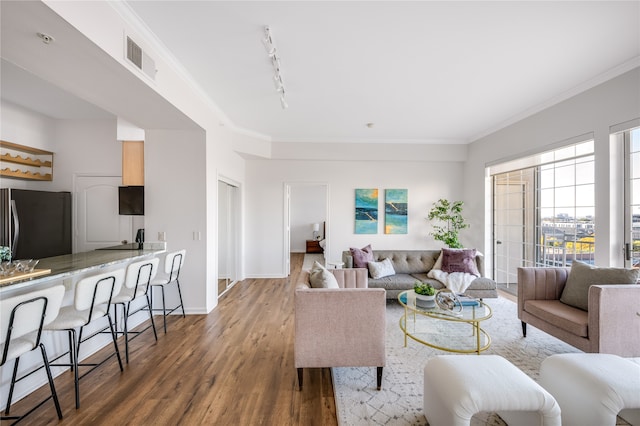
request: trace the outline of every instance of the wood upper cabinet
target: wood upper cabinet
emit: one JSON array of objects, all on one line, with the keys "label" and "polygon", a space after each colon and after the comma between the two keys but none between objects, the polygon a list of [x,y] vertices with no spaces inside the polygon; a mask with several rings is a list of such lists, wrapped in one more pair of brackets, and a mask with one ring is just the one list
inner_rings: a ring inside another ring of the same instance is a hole
[{"label": "wood upper cabinet", "polygon": [[131,186],[144,185],[144,141],[122,141],[122,186]]}]

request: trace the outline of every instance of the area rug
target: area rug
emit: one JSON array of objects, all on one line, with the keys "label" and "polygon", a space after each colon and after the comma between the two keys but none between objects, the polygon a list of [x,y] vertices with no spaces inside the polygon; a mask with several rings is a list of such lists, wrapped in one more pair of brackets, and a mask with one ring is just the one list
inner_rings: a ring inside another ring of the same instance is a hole
[{"label": "area rug", "polygon": [[[399,302],[389,300],[387,304],[386,339],[387,361],[383,376],[382,390],[376,391],[375,368],[332,368],[338,424],[343,426],[362,425],[418,425],[423,426],[428,424],[423,412],[423,367],[430,357],[448,353],[428,347],[410,339],[405,349],[404,345],[404,336],[399,327],[399,319],[404,311]],[[482,354],[497,354],[503,356],[535,380],[537,380],[541,361],[551,355],[561,353],[581,352],[573,347],[529,325],[526,338],[522,337],[521,324],[517,317],[516,304],[504,298],[484,300],[492,307],[493,317],[482,323],[482,327],[488,332],[492,340],[491,347]],[[505,424],[499,416],[494,413],[478,413],[472,420],[473,426],[501,426]]]},{"label": "area rug", "polygon": [[317,261],[323,265],[325,264],[324,254],[321,254],[305,253],[303,261],[302,270],[310,270],[312,267],[314,262]]}]

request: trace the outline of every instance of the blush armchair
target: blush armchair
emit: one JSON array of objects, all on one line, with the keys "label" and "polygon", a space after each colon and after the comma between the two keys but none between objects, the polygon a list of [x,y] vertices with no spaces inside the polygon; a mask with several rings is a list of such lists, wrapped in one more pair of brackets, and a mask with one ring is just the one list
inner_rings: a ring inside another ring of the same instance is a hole
[{"label": "blush armchair", "polygon": [[303,390],[303,368],[349,367],[360,367],[369,366],[377,368],[377,389],[381,389],[383,367],[385,366],[386,354],[385,350],[386,300],[385,289],[367,289],[368,277],[368,270],[361,269],[333,269],[329,271],[335,276],[340,288],[310,288],[308,271],[302,271],[295,292],[295,321],[294,356],[300,390]]},{"label": "blush armchair", "polygon": [[522,330],[525,338],[527,323],[585,352],[614,354],[625,357],[640,357],[640,286],[636,284],[608,285],[591,285],[588,289],[588,307],[586,311],[566,304],[560,301],[561,296],[570,273],[570,268],[552,267],[548,268],[536,267],[520,267],[518,271],[518,317],[522,322]]}]

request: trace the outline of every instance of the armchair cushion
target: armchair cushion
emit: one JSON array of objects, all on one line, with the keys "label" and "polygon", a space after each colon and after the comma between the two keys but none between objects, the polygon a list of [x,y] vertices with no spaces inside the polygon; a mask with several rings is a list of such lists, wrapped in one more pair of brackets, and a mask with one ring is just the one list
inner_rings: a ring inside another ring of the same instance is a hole
[{"label": "armchair cushion", "polygon": [[316,261],[314,263],[310,272],[309,280],[312,288],[340,288],[334,274],[329,271]]},{"label": "armchair cushion", "polygon": [[613,267],[604,268],[592,266],[575,260],[572,264],[570,273],[560,299],[562,303],[587,311],[588,309],[588,294],[590,286],[595,285],[618,284],[636,284],[640,275],[640,269],[612,268]]},{"label": "armchair cushion", "polygon": [[544,318],[549,322],[575,335],[588,338],[588,315],[586,311],[579,310],[555,300],[526,300],[524,309],[531,314],[540,318]]}]

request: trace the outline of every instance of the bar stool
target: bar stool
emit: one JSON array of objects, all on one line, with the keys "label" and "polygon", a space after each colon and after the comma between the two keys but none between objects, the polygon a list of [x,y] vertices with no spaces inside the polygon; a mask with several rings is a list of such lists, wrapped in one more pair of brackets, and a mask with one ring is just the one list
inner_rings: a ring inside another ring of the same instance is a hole
[{"label": "bar stool", "polygon": [[[152,311],[163,311],[163,316],[164,331],[166,335],[166,316],[170,314],[179,308],[182,308],[182,316],[185,317],[184,309],[179,280],[179,276],[186,254],[186,249],[168,253],[165,257],[164,266],[164,275],[151,282],[151,287],[158,287],[161,289],[162,297],[162,309],[156,308],[151,308]],[[167,311],[165,297],[165,287],[174,283],[176,284],[180,303],[175,307]]]},{"label": "bar stool", "polygon": [[[40,342],[43,325],[49,323],[55,319],[58,314],[64,294],[64,286],[60,285],[17,296],[0,301],[0,348],[2,355],[0,366],[11,360],[15,360],[13,372],[5,411],[6,417],[2,415],[1,420],[16,420],[15,424],[44,404],[48,399],[53,399],[59,420],[63,418],[53,380],[44,344]],[[15,384],[19,381],[38,371],[42,366],[17,378],[20,356],[39,347],[40,349],[51,392],[50,396],[43,400],[25,414],[18,416],[10,416],[11,402]]]},{"label": "bar stool", "polygon": [[[131,263],[127,266],[124,284],[119,294],[113,298],[112,302],[116,311],[116,321],[117,323],[117,306],[121,304],[123,312],[123,331],[118,333],[116,324],[116,334],[122,333],[125,338],[125,354],[126,362],[129,363],[129,334],[134,334],[131,340],[151,327],[153,331],[156,342],[157,340],[157,334],[151,310],[151,306],[148,289],[150,288],[149,284],[157,274],[159,259],[154,257],[154,258]],[[140,331],[128,331],[128,320],[131,315],[143,310],[149,311],[151,325]],[[130,313],[130,305],[134,300],[144,298],[144,305]]]},{"label": "bar stool", "polygon": [[[98,363],[79,363],[80,347],[82,343],[109,329],[112,337],[115,352],[121,372],[123,367],[116,340],[116,335],[110,313],[110,307],[113,296],[119,293],[124,278],[125,268],[86,277],[78,281],[76,285],[73,305],[62,307],[58,316],[54,321],[45,326],[44,330],[57,331],[64,331],[68,332],[70,350],[57,357],[53,361],[57,360],[68,353],[70,360],[70,364],[49,364],[53,366],[69,366],[74,374],[74,381],[76,401],[76,408],[80,408],[79,379],[87,374],[109,359],[113,354]],[[84,327],[96,320],[107,317],[108,325],[86,337],[82,336]],[[78,369],[80,367],[88,366],[93,367],[80,376]],[[76,336],[76,328],[79,328],[79,332]]]}]

